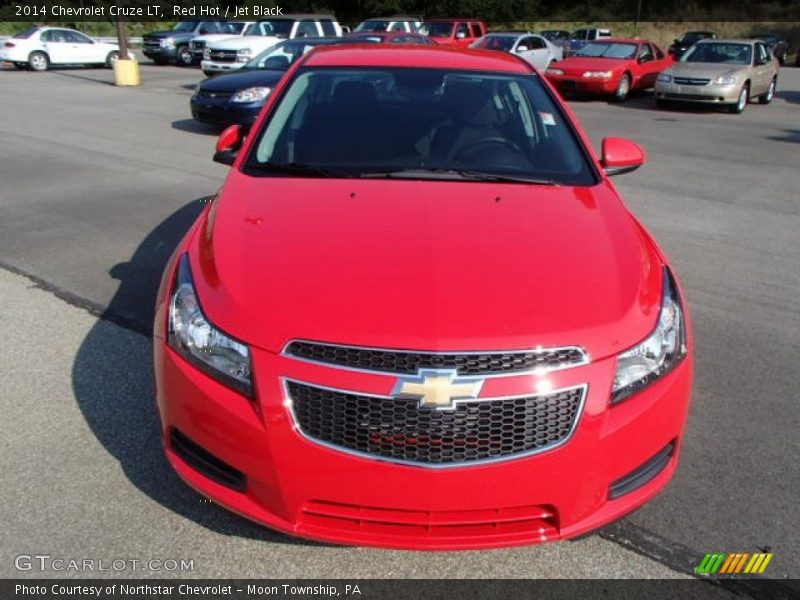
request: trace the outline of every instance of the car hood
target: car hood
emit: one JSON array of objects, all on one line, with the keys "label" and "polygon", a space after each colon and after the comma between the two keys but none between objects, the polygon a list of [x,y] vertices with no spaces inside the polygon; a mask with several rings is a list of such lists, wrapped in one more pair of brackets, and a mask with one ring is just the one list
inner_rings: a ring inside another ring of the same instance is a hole
[{"label": "car hood", "polygon": [[544,346],[581,345],[596,359],[619,352],[643,340],[653,329],[660,308],[661,264],[651,242],[620,201],[610,183],[581,188],[466,182],[254,178],[232,170],[220,196],[190,245],[190,258],[199,300],[208,318],[224,331],[248,343],[277,353],[293,338],[371,346],[431,350],[521,349]]},{"label": "car hood", "polygon": [[196,35],[192,32],[179,32],[166,30],[164,31],[160,31],[150,32],[144,35],[143,38],[150,38],[161,39],[169,37],[184,37],[188,35]]},{"label": "car hood", "polygon": [[225,40],[230,38],[234,38],[243,37],[238,35],[227,33],[221,34],[207,34],[193,37],[191,42],[200,41],[205,42],[206,44],[220,41]]},{"label": "car hood", "polygon": [[602,71],[623,69],[626,65],[628,61],[615,59],[586,57],[573,57],[566,58],[554,65],[554,68],[561,69],[567,74],[581,74],[585,71]]},{"label": "car hood", "polygon": [[286,39],[274,36],[235,36],[206,45],[214,50],[236,50],[244,48],[266,48]]},{"label": "car hood", "polygon": [[746,65],[738,65],[715,63],[681,63],[675,63],[665,72],[674,77],[685,77],[714,79],[722,75],[733,74],[748,69]]},{"label": "car hood", "polygon": [[262,85],[272,85],[278,82],[285,73],[285,71],[268,69],[245,69],[243,68],[233,73],[220,75],[203,81],[200,86],[202,90],[212,92],[232,92],[247,87]]}]

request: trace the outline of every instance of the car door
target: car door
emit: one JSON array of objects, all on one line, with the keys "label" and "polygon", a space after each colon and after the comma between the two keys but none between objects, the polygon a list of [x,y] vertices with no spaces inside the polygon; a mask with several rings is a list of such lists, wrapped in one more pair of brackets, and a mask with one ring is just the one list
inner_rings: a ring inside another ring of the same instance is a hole
[{"label": "car door", "polygon": [[519,39],[514,53],[521,57],[539,70],[545,70],[548,59],[548,53],[546,45],[534,36],[524,36]]},{"label": "car door", "polygon": [[751,96],[761,95],[767,91],[773,76],[774,68],[773,59],[766,47],[762,42],[756,42],[754,46],[753,69],[754,74],[751,92]]},{"label": "car door", "polygon": [[468,24],[465,22],[456,22],[454,29],[454,38],[453,43],[457,46],[468,46],[472,40]]},{"label": "car door", "polygon": [[52,64],[73,64],[80,63],[79,55],[80,49],[77,43],[73,43],[70,39],[70,30],[60,29],[50,29],[41,34],[40,40]]},{"label": "car door", "polygon": [[70,43],[73,44],[75,62],[84,64],[101,63],[105,63],[106,57],[103,53],[102,48],[96,44],[93,40],[80,32],[74,31],[67,31],[67,37]]},{"label": "car door", "polygon": [[654,52],[649,43],[642,43],[639,48],[635,78],[635,86],[639,89],[646,89],[654,86],[658,71],[658,63]]}]

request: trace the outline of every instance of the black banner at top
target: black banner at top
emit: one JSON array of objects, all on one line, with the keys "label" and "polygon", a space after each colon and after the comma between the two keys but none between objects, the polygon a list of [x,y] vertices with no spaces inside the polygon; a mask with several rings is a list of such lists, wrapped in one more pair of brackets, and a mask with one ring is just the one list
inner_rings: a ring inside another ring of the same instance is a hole
[{"label": "black banner at top", "polygon": [[342,23],[356,23],[366,18],[386,16],[391,13],[415,16],[419,18],[458,17],[481,19],[489,23],[502,23],[556,21],[663,21],[676,22],[727,21],[796,22],[800,26],[800,3],[795,0],[747,0],[733,3],[727,0],[575,0],[566,3],[561,0],[391,0],[323,0],[14,0],[0,0],[0,22],[53,23],[112,22],[120,19],[132,22],[172,22],[188,19],[224,19],[255,20],[297,13],[319,12],[318,7],[323,6]]}]

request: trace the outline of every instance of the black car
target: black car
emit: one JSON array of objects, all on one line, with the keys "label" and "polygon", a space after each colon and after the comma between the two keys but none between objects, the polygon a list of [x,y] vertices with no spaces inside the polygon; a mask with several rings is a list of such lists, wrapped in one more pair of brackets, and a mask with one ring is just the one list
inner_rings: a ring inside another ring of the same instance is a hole
[{"label": "black car", "polygon": [[668,49],[668,53],[672,55],[677,61],[683,54],[697,42],[704,39],[715,39],[718,37],[716,33],[711,31],[688,31],[679,38],[674,40],[673,44]]},{"label": "black car", "polygon": [[356,43],[369,43],[369,40],[341,38],[301,38],[281,42],[269,48],[234,72],[207,79],[198,84],[190,101],[191,110],[193,118],[201,122],[219,125],[239,124],[248,127],[253,124],[272,90],[295,61],[316,46],[325,45]]},{"label": "black car", "polygon": [[764,33],[762,34],[754,34],[748,37],[752,39],[757,39],[763,41],[766,45],[772,56],[778,59],[780,65],[784,65],[788,56],[788,43],[775,34]]},{"label": "black car", "polygon": [[152,60],[158,65],[164,65],[173,62],[183,66],[190,66],[194,61],[190,43],[191,39],[200,35],[213,34],[223,32],[224,22],[220,21],[199,21],[190,20],[177,23],[172,30],[151,32],[143,36],[143,46],[142,51],[144,55]]}]

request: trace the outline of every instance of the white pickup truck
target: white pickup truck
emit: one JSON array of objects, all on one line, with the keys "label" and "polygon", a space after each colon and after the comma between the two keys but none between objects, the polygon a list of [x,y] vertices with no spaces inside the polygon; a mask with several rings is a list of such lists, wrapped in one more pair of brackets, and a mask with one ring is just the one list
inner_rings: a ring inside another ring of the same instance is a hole
[{"label": "white pickup truck", "polygon": [[193,64],[199,64],[203,58],[204,51],[207,45],[225,40],[231,38],[247,35],[249,29],[255,25],[255,21],[229,21],[221,24],[219,33],[199,35],[191,39],[189,46],[192,53]]},{"label": "white pickup truck", "polygon": [[206,44],[201,65],[204,74],[209,76],[223,72],[230,72],[240,68],[259,53],[285,39],[329,37],[342,37],[342,28],[333,16],[325,15],[304,14],[300,15],[286,15],[282,17],[261,20],[252,25],[244,36],[227,38],[220,41]]}]

